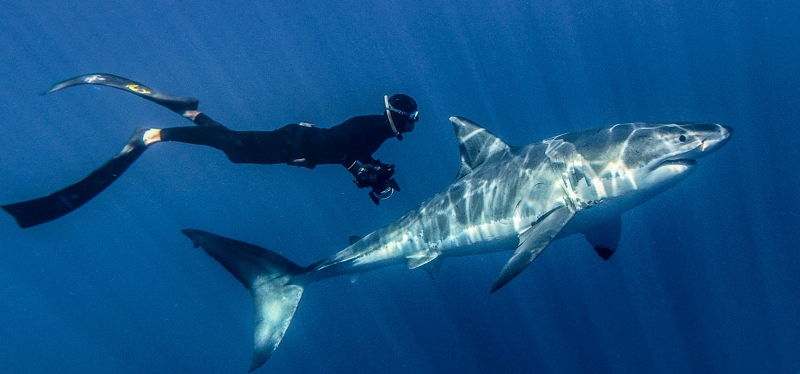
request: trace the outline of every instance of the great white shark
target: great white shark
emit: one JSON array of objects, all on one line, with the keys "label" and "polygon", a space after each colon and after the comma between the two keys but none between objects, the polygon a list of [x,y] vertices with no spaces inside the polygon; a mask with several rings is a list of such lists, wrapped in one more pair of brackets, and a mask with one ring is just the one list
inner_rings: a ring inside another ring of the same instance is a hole
[{"label": "great white shark", "polygon": [[196,247],[201,247],[235,276],[252,293],[255,309],[254,352],[251,371],[266,362],[283,338],[307,285],[331,277],[368,271],[396,264],[436,272],[444,258],[511,250],[515,251],[490,288],[493,293],[522,272],[552,241],[575,234],[583,234],[602,259],[607,260],[615,253],[620,238],[622,213],[642,203],[686,178],[697,166],[696,160],[721,148],[732,135],[732,128],[717,124],[683,123],[656,124],[628,123],[564,134],[525,146],[510,146],[480,126],[464,118],[451,116],[461,153],[461,166],[454,183],[393,223],[359,239],[353,239],[351,245],[328,258],[306,267],[300,266],[274,252],[246,243],[199,230],[183,230]]}]

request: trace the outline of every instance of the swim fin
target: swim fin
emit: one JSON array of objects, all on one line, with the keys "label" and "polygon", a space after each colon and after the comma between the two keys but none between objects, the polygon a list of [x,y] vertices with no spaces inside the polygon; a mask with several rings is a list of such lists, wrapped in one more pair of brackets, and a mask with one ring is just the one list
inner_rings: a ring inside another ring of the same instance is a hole
[{"label": "swim fin", "polygon": [[75,210],[96,196],[116,180],[147,148],[142,139],[146,128],[141,128],[136,130],[121,152],[85,178],[74,184],[46,196],[27,201],[2,206],[2,208],[14,217],[21,228],[31,227],[54,220]]},{"label": "swim fin", "polygon": [[47,94],[58,91],[62,89],[78,85],[86,84],[107,86],[119,89],[133,94],[156,103],[181,115],[188,110],[197,110],[199,101],[195,98],[175,96],[166,94],[142,84],[123,77],[110,74],[97,73],[78,76],[58,83],[44,93]]}]

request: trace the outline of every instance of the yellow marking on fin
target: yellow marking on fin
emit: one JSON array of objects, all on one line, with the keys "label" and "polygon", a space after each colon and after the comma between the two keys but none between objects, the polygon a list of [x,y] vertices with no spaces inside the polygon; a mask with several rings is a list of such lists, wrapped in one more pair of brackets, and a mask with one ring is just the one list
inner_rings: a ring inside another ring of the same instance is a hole
[{"label": "yellow marking on fin", "polygon": [[150,94],[151,92],[150,90],[145,87],[135,84],[129,84],[125,86],[125,87],[132,91],[142,94]]}]

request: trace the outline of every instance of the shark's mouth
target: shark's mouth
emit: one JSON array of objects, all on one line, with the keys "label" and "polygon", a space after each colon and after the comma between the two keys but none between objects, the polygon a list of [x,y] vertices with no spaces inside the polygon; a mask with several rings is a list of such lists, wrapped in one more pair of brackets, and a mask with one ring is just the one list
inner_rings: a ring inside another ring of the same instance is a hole
[{"label": "shark's mouth", "polygon": [[661,162],[652,166],[650,170],[655,170],[664,167],[677,167],[683,170],[690,169],[694,167],[697,163],[696,159],[686,158],[682,158],[678,159],[669,159]]},{"label": "shark's mouth", "polygon": [[678,165],[683,166],[692,166],[697,164],[697,161],[694,159],[690,159],[686,158],[688,159],[674,159],[668,160],[661,162],[658,166]]}]

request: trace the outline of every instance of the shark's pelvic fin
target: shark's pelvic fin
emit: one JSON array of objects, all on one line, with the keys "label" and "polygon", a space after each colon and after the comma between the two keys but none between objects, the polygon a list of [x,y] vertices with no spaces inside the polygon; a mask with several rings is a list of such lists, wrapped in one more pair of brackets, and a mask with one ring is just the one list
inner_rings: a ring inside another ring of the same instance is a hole
[{"label": "shark's pelvic fin", "polygon": [[522,272],[529,264],[535,260],[538,256],[558,234],[569,221],[573,217],[574,213],[566,206],[559,206],[549,211],[543,215],[528,229],[520,234],[520,243],[513,255],[505,265],[500,274],[491,287],[491,293],[496,291]]},{"label": "shark's pelvic fin", "polygon": [[408,269],[414,269],[419,268],[426,271],[434,279],[443,262],[443,258],[440,255],[441,253],[435,250],[430,250],[428,251],[422,251],[410,256],[406,257]]},{"label": "shark's pelvic fin", "polygon": [[444,257],[438,257],[433,260],[419,267],[426,272],[427,272],[431,279],[435,279],[439,272],[441,268],[444,261]]},{"label": "shark's pelvic fin", "polygon": [[599,256],[604,260],[608,260],[616,251],[620,239],[621,231],[621,216],[617,216],[607,221],[594,226],[584,233],[585,236]]},{"label": "shark's pelvic fin", "polygon": [[461,158],[461,167],[457,175],[457,179],[462,177],[487,160],[497,155],[507,153],[510,148],[507,144],[484,128],[473,122],[465,118],[453,116],[449,118],[453,125],[458,142]]},{"label": "shark's pelvic fin", "polygon": [[406,257],[407,263],[409,269],[414,269],[421,266],[425,265],[439,257],[440,253],[436,251],[420,251],[413,255]]},{"label": "shark's pelvic fin", "polygon": [[441,269],[445,259],[442,257],[440,252],[433,250],[421,251],[411,256],[406,257],[406,263],[409,269],[413,269],[420,268],[430,275],[432,279],[436,278],[436,274],[439,274],[439,269]]},{"label": "shark's pelvic fin", "polygon": [[254,353],[250,371],[254,370],[267,361],[282,339],[292,319],[303,293],[305,284],[295,281],[294,277],[305,272],[306,270],[277,254],[257,246],[198,230],[182,230],[192,241],[195,247],[201,247],[227,269],[251,292],[255,308]]}]

